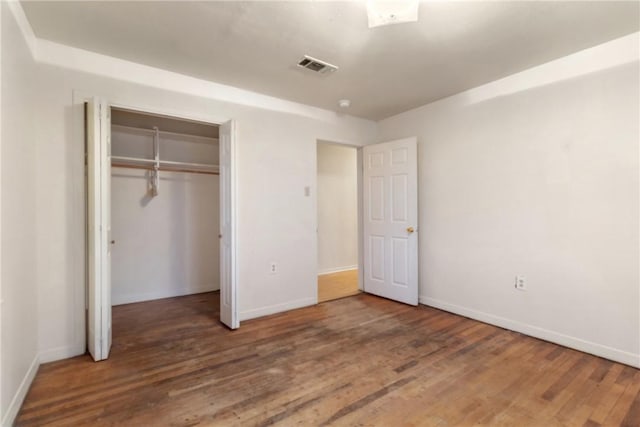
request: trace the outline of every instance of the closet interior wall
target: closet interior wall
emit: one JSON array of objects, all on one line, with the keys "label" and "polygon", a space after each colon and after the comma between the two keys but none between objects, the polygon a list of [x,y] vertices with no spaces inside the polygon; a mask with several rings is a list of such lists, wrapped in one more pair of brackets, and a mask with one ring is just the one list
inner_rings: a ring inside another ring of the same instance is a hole
[{"label": "closet interior wall", "polygon": [[[112,157],[111,206],[112,238],[115,242],[112,248],[112,304],[116,305],[211,291],[219,290],[219,179],[215,168],[190,168],[180,164],[203,164],[218,165],[217,127],[212,125],[198,125],[173,119],[112,109]],[[159,131],[157,135],[160,160],[178,162],[162,166],[158,172],[158,190],[155,196],[151,190],[153,162],[123,162],[116,158],[129,158],[154,159],[154,125]]]}]

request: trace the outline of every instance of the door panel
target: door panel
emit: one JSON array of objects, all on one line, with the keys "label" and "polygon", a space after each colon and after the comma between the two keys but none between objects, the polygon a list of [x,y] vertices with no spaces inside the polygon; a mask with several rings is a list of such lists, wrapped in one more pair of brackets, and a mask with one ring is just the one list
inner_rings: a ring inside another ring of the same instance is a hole
[{"label": "door panel", "polygon": [[239,321],[237,310],[236,262],[234,249],[236,245],[235,226],[234,219],[235,215],[234,198],[235,187],[234,168],[235,143],[234,138],[235,124],[232,120],[221,125],[219,134],[220,164],[219,168],[220,186],[220,268],[221,277],[220,298],[220,320],[231,329],[239,328]]},{"label": "door panel", "polygon": [[417,138],[408,138],[401,140],[366,146],[363,150],[363,201],[365,213],[364,226],[364,288],[366,292],[413,305],[418,304],[418,241],[417,230],[418,226],[417,197]]},{"label": "door panel", "polygon": [[88,198],[87,202],[88,246],[88,350],[95,361],[107,359],[111,345],[111,247],[110,198],[110,181],[111,177],[110,164],[110,114],[108,105],[103,99],[93,98],[87,105],[87,180]]},{"label": "door panel", "polygon": [[370,261],[371,267],[370,271],[370,275],[372,280],[385,281],[385,251],[385,247],[384,236],[380,236],[372,235],[369,240],[370,240],[370,255],[371,253]]},{"label": "door panel", "polygon": [[408,194],[408,176],[405,174],[396,174],[391,177],[391,192],[392,202],[391,200],[392,208],[392,221],[397,222],[404,222],[408,221],[408,208],[407,204]]},{"label": "door panel", "polygon": [[392,284],[407,287],[409,286],[409,270],[408,261],[409,243],[408,238],[392,237],[393,263],[393,271]]},{"label": "door panel", "polygon": [[104,202],[103,210],[104,220],[104,249],[105,257],[104,261],[106,266],[103,272],[103,302],[102,306],[103,314],[103,327],[107,334],[103,338],[103,359],[108,359],[112,341],[112,311],[111,294],[112,248],[111,203],[111,110],[109,105],[103,103],[105,113],[103,113],[103,125],[104,145],[102,169],[103,194]]},{"label": "door panel", "polygon": [[370,196],[369,213],[370,211],[369,219],[372,221],[384,221],[385,218],[384,213],[384,177],[375,176],[370,178]]}]

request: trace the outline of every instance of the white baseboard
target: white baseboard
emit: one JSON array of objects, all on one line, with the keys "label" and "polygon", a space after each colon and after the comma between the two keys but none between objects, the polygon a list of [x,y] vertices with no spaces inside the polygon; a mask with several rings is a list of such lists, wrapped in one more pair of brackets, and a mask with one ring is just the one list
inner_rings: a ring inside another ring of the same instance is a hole
[{"label": "white baseboard", "polygon": [[209,284],[202,286],[198,286],[191,288],[187,288],[166,290],[159,290],[151,292],[138,293],[116,294],[112,294],[112,306],[153,300],[167,298],[182,296],[193,294],[216,291],[219,290],[219,284]]},{"label": "white baseboard", "polygon": [[40,365],[39,360],[39,356],[36,354],[29,368],[16,392],[11,401],[1,423],[2,427],[8,427],[12,426],[16,418],[28,391],[34,379]]},{"label": "white baseboard", "polygon": [[282,312],[317,304],[317,297],[315,298],[307,298],[275,305],[248,310],[239,313],[240,321],[242,321],[265,316]]},{"label": "white baseboard", "polygon": [[553,331],[483,312],[449,303],[424,296],[420,296],[418,301],[422,304],[450,312],[521,333],[537,338],[598,356],[631,366],[640,368],[640,355],[617,349],[563,334]]},{"label": "white baseboard", "polygon": [[358,264],[354,265],[339,267],[323,269],[319,270],[318,275],[323,275],[335,273],[345,271],[354,270],[358,269]]},{"label": "white baseboard", "polygon": [[41,364],[56,361],[73,357],[78,356],[84,354],[86,349],[83,347],[81,348],[77,346],[63,346],[65,347],[60,347],[43,351],[40,353],[39,358]]}]

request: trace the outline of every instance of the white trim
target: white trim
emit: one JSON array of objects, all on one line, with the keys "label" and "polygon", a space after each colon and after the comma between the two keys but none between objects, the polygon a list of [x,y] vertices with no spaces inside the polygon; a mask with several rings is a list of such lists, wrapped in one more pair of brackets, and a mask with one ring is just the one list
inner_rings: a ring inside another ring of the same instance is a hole
[{"label": "white trim", "polygon": [[374,123],[373,121],[267,95],[186,75],[109,56],[57,43],[36,37],[20,3],[18,0],[9,0],[9,6],[24,36],[32,56],[36,62],[138,84],[215,100],[298,115],[331,123],[341,121],[347,117],[352,121]]},{"label": "white trim", "polygon": [[243,89],[185,75],[69,46],[42,39],[37,39],[36,58],[38,62],[58,67],[133,83],[162,89],[176,91],[195,96],[275,111],[294,114],[324,121],[332,122],[341,119],[344,115],[331,111],[274,97]]},{"label": "white trim", "polygon": [[39,356],[39,360],[41,364],[52,362],[69,358],[86,354],[86,347],[81,347],[77,346],[64,346],[51,349],[41,352]]},{"label": "white trim", "polygon": [[287,311],[304,307],[315,305],[317,297],[311,297],[287,302],[240,312],[240,321],[243,321],[273,314],[281,313]]},{"label": "white trim", "polygon": [[463,92],[469,104],[477,103],[490,99],[508,95],[574,78],[607,69],[637,61],[640,57],[639,47],[640,41],[640,31],[580,51],[574,52],[560,58],[539,65]]},{"label": "white trim", "polygon": [[415,114],[435,108],[445,106],[472,105],[491,99],[516,93],[589,74],[638,61],[640,57],[640,31],[597,45],[527,69],[522,71],[464,91],[382,119],[377,121],[377,124],[402,115]]},{"label": "white trim", "polygon": [[7,3],[10,10],[20,30],[34,60],[37,60],[37,55],[38,41],[22,7],[19,0],[8,0]]},{"label": "white trim", "polygon": [[537,338],[598,356],[631,366],[640,368],[640,355],[628,352],[581,339],[517,321],[468,308],[424,296],[420,296],[419,301],[422,304],[474,319],[483,322],[528,335]]},{"label": "white trim", "polygon": [[218,291],[220,286],[217,284],[208,284],[204,285],[191,288],[158,290],[144,293],[112,294],[112,306],[134,303],[181,296]]},{"label": "white trim", "polygon": [[357,150],[357,194],[358,240],[358,289],[364,293],[364,280],[365,276],[364,267],[364,244],[365,246],[364,237],[364,199],[363,195],[364,191],[363,172],[364,171],[363,164],[363,148],[359,147]]},{"label": "white trim", "polygon": [[[73,190],[71,194],[72,200],[71,213],[67,216],[71,222],[70,226],[81,227],[81,231],[78,235],[71,239],[71,250],[70,259],[72,275],[74,296],[73,318],[74,348],[82,349],[83,353],[87,348],[87,321],[88,299],[88,273],[87,262],[88,258],[87,225],[87,185],[85,171],[85,124],[84,103],[91,99],[90,95],[74,90],[72,94],[72,124],[71,133],[75,147],[83,147],[77,150],[69,150],[67,159],[69,167]],[[54,349],[54,353],[58,350]]]},{"label": "white trim", "polygon": [[325,275],[335,273],[352,270],[357,270],[358,268],[358,264],[354,265],[346,266],[332,268],[328,268],[320,270],[319,269],[318,275]]},{"label": "white trim", "polygon": [[12,426],[17,416],[28,391],[34,379],[40,365],[38,353],[36,354],[29,368],[8,407],[7,411],[2,420],[2,427],[8,427]]},{"label": "white trim", "polygon": [[239,264],[240,266],[238,238],[239,234],[238,206],[239,196],[238,190],[239,186],[238,179],[239,175],[238,170],[238,140],[238,126],[236,120],[230,120],[231,130],[231,156],[230,161],[231,203],[231,222],[232,278],[232,292],[234,316],[236,323],[235,327],[239,329],[241,320],[239,312],[240,296]]},{"label": "white trim", "polygon": [[[2,306],[4,301],[2,297],[2,245],[0,244],[0,426],[3,418],[2,399],[2,384],[3,372],[1,360],[2,352],[2,338],[1,340],[2,332]],[[1,101],[2,97],[2,56],[0,53],[0,153],[2,153],[2,103]],[[1,160],[0,163],[0,224],[2,223],[2,202],[1,204],[2,175]],[[0,3],[0,49],[2,46],[2,20],[3,8]],[[2,241],[2,230],[0,225],[0,243]]]},{"label": "white trim", "polygon": [[[324,121],[331,122],[344,118],[345,114],[278,98],[239,88],[192,77],[85,50],[64,45],[36,37],[18,0],[9,0],[8,4],[24,36],[32,55],[36,61],[59,67],[167,90],[171,90],[196,96],[304,116]],[[640,57],[638,46],[640,42],[640,31],[576,52],[451,96],[408,111],[417,111],[435,104],[461,101],[466,104],[473,104],[488,99],[572,78],[615,66],[637,61]],[[349,116],[350,119],[366,122],[372,121]],[[599,58],[594,62],[593,57]]]}]

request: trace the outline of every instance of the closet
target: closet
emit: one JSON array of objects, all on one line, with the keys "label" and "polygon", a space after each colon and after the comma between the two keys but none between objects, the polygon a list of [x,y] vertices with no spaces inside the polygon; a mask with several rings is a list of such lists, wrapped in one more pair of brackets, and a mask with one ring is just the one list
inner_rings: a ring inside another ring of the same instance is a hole
[{"label": "closet", "polygon": [[219,129],[217,125],[132,111],[111,107],[111,218],[112,242],[111,263],[112,305],[116,305],[218,290],[220,286],[219,245],[219,187],[218,164],[219,148],[218,141]]}]

